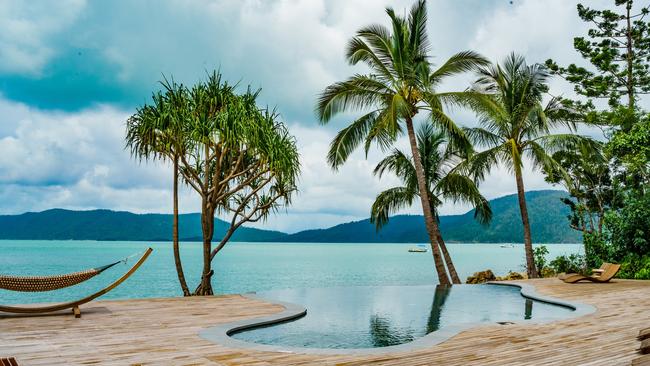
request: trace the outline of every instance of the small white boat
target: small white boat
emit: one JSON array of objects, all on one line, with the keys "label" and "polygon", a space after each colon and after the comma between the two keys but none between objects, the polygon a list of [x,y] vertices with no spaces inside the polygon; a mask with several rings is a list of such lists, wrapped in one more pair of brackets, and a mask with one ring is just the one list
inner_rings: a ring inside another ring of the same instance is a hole
[{"label": "small white boat", "polygon": [[417,246],[409,248],[408,251],[409,252],[414,252],[418,253],[423,252],[427,252],[428,250],[427,246],[425,245],[417,245]]},{"label": "small white boat", "polygon": [[514,248],[514,244],[503,244],[499,246],[502,248]]}]

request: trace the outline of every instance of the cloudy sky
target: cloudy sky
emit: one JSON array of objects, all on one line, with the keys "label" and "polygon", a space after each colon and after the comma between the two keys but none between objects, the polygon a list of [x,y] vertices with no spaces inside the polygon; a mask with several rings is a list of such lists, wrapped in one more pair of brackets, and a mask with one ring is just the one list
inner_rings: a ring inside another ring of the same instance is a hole
[{"label": "cloudy sky", "polygon": [[[375,194],[398,183],[396,177],[375,178],[371,171],[382,155],[375,150],[367,158],[359,151],[337,172],[330,171],[324,159],[333,135],[350,120],[341,117],[327,126],[319,126],[313,114],[315,98],[324,87],[363,69],[348,65],[344,58],[345,44],[358,28],[373,23],[386,23],[385,5],[404,11],[413,1],[359,0],[229,0],[105,1],[63,0],[56,2],[7,1],[0,1],[0,214],[12,214],[58,207],[74,209],[105,208],[138,212],[171,212],[171,171],[169,166],[136,163],[123,148],[125,121],[137,106],[147,102],[163,74],[189,84],[203,77],[207,70],[220,69],[228,80],[263,88],[261,103],[277,107],[299,143],[302,167],[300,193],[291,207],[262,225],[269,228],[292,232],[306,228],[321,227],[367,217]],[[429,0],[428,5],[430,37],[434,61],[439,63],[460,50],[473,49],[496,61],[514,50],[526,56],[530,64],[552,58],[563,64],[580,60],[572,49],[572,37],[584,34],[586,29],[577,16],[573,0]],[[496,168],[480,188],[489,199],[515,192],[514,179],[503,170]],[[188,190],[181,195],[182,212],[197,212],[200,206],[195,193]],[[526,171],[525,182],[528,190],[550,188],[539,173]],[[473,114],[459,110],[451,112],[459,124],[471,126],[476,124]],[[472,79],[470,75],[450,80],[444,87],[450,90],[466,88]],[[571,95],[571,87],[560,80],[552,80],[552,94]],[[469,208],[445,204],[442,213],[461,213]],[[590,6],[609,6],[611,1],[589,0]],[[418,213],[418,206],[404,212]]]}]

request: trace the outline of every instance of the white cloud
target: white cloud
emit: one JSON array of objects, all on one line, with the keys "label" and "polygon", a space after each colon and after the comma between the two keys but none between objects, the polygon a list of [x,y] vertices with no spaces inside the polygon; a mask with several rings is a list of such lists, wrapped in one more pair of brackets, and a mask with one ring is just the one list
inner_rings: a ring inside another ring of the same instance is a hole
[{"label": "white cloud", "polygon": [[[325,158],[331,138],[348,120],[341,117],[327,126],[318,126],[312,113],[316,96],[327,85],[361,69],[347,65],[344,56],[345,44],[358,28],[373,23],[387,23],[383,7],[389,3],[401,12],[412,4],[411,0],[390,1],[301,0],[191,1],[100,3],[71,0],[64,5],[43,8],[30,3],[0,2],[0,74],[25,73],[36,78],[64,47],[97,50],[117,72],[101,76],[102,83],[108,80],[127,89],[146,90],[142,103],[163,74],[191,83],[204,75],[204,71],[220,67],[229,80],[263,87],[261,103],[277,106],[298,140],[302,165],[301,189],[292,206],[260,226],[289,231],[326,226],[367,217],[376,193],[399,182],[396,177],[375,178],[371,171],[383,154],[373,149],[367,159],[360,150],[336,173],[328,167]],[[46,111],[0,98],[0,212],[13,213],[59,207],[79,209],[106,208],[139,212],[171,212],[171,171],[166,165],[134,162],[123,148],[124,121],[132,111],[107,104],[74,112]],[[513,49],[525,55],[531,63],[551,57],[565,64],[579,59],[572,48],[571,37],[585,32],[576,14],[574,1],[500,1],[468,0],[464,2],[429,1],[429,31],[436,64],[458,51],[473,48],[498,61]],[[514,180],[504,169],[496,169],[480,187],[488,199],[516,192]],[[185,188],[181,196],[182,212],[199,211],[197,195]],[[525,183],[528,190],[549,188],[539,173],[525,171]],[[464,89],[473,78],[469,75],[446,82],[444,90]],[[452,112],[460,124],[476,125],[474,116],[465,110]],[[442,213],[463,213],[468,207],[446,204]],[[554,80],[554,93],[571,93],[570,87]],[[404,212],[419,213],[418,204]],[[407,147],[403,139],[397,146]]]},{"label": "white cloud", "polygon": [[29,74],[34,75],[40,74],[45,64],[56,54],[56,50],[50,43],[56,34],[66,29],[75,21],[85,6],[85,0],[62,0],[55,3],[47,3],[8,1],[0,1],[0,72]]}]

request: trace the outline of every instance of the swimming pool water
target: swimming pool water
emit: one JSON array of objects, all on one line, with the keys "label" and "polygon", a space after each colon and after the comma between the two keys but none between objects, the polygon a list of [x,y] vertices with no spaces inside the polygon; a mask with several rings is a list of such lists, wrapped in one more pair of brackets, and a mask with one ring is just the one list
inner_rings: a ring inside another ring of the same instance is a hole
[{"label": "swimming pool water", "polygon": [[547,321],[572,317],[573,309],[532,300],[522,297],[519,288],[507,286],[483,285],[456,285],[450,288],[431,286],[387,286],[276,290],[259,293],[262,298],[299,304],[307,308],[307,315],[297,320],[235,333],[232,337],[239,340],[276,346],[343,349],[384,347],[407,343],[437,330],[454,325],[519,321],[530,319]]}]

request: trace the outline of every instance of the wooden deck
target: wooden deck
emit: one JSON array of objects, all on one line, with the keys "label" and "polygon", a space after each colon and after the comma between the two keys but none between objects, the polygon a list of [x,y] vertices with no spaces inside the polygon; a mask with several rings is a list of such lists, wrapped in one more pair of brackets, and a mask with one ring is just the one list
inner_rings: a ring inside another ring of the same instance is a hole
[{"label": "wooden deck", "polygon": [[635,338],[641,328],[650,327],[650,281],[616,280],[607,284],[584,283],[569,285],[555,279],[526,281],[534,285],[539,293],[595,305],[598,309],[596,313],[579,318],[541,325],[489,325],[465,331],[436,346],[406,353],[369,356],[328,355],[324,356],[252,351],[225,348],[198,337],[198,332],[203,328],[230,321],[270,314],[280,311],[282,307],[235,295],[205,298],[105,301],[88,304],[82,309],[83,317],[77,320],[72,316],[18,317],[0,316],[0,357],[15,356],[21,365],[196,365],[406,365],[626,365],[639,356],[635,351],[639,344]]}]

